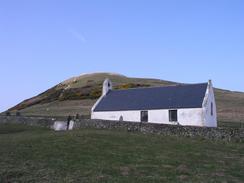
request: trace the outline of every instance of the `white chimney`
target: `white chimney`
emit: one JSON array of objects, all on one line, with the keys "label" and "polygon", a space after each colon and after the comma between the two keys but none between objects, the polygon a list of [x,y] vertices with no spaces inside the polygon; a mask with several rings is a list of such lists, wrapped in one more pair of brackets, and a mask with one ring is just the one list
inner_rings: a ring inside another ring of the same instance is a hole
[{"label": "white chimney", "polygon": [[212,81],[213,80],[209,79],[208,84],[209,87],[212,87]]},{"label": "white chimney", "polygon": [[108,90],[112,90],[112,83],[108,78],[104,80],[106,81],[103,82],[103,90],[102,95],[104,96],[110,91]]}]

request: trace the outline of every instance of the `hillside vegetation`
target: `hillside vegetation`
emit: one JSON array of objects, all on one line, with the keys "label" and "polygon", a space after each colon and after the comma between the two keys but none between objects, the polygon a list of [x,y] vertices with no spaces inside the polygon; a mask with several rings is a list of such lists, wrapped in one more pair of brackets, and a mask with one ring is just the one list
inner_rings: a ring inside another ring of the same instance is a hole
[{"label": "hillside vegetation", "polygon": [[18,125],[0,125],[0,148],[0,168],[0,182],[34,182],[38,183],[49,182],[67,183],[72,182],[107,182],[136,182],[140,183],[147,182],[185,182],[189,183],[194,182],[231,182],[240,183],[244,181],[244,157],[243,153],[244,147],[244,143],[230,143],[216,142],[199,139],[170,137],[171,136],[153,135],[147,135],[139,133],[129,133],[124,131],[108,130],[86,129],[76,130],[68,132],[55,132],[50,130]]},{"label": "hillside vegetation", "polygon": [[[90,110],[92,106],[101,94],[102,88],[102,84],[105,78],[109,78],[113,83],[115,89],[125,89],[142,87],[161,86],[173,85],[180,84],[175,82],[167,81],[156,79],[136,78],[132,78],[117,74],[105,73],[96,73],[92,74],[86,74],[66,80],[39,95],[24,101],[9,110],[14,113],[18,110],[24,115],[58,116],[63,116],[79,114],[86,115],[90,115]],[[234,92],[226,90],[219,89],[215,89],[216,103],[217,101],[218,119],[219,121],[234,122],[244,122],[244,93],[238,92]]]}]

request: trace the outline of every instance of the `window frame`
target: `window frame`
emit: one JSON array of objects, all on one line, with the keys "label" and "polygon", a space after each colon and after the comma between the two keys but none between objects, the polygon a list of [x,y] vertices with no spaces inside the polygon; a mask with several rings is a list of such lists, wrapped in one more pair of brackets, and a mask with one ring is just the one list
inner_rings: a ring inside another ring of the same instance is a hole
[{"label": "window frame", "polygon": [[[169,113],[169,122],[178,122],[178,110],[176,109],[170,109],[168,115]],[[174,113],[176,116],[173,116]]]},{"label": "window frame", "polygon": [[149,120],[148,115],[148,111],[144,110],[142,111],[141,112],[141,122],[148,122],[148,118]]}]

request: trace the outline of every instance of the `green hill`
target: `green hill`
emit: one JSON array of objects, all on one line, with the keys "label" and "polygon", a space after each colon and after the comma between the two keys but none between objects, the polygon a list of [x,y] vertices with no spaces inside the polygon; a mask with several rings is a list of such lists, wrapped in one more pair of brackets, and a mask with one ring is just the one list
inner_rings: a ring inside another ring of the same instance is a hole
[{"label": "green hill", "polygon": [[[157,79],[137,78],[132,78],[117,74],[109,73],[95,73],[91,74],[85,74],[77,77],[73,77],[63,82],[32,98],[26,100],[17,105],[9,110],[14,113],[18,110],[23,115],[53,116],[63,116],[79,114],[86,115],[90,115],[90,110],[92,106],[95,102],[97,98],[101,95],[102,88],[102,84],[105,78],[109,78],[113,83],[115,89],[124,89],[142,87],[160,86],[173,85],[180,84],[175,82],[161,80]],[[215,94],[217,103],[218,115],[218,121],[235,122],[244,122],[244,93],[231,91],[220,89],[215,89]]]}]

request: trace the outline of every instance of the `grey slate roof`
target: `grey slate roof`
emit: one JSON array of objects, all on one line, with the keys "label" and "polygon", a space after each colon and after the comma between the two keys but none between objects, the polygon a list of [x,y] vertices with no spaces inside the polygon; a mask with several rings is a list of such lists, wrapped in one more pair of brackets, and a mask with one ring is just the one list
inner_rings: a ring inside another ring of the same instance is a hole
[{"label": "grey slate roof", "polygon": [[181,85],[162,87],[142,88],[123,90],[112,90],[104,97],[102,99],[95,108],[94,111],[111,111],[134,110],[140,110],[163,109],[168,109],[191,108],[201,108],[208,84],[209,83],[204,83],[200,84]]}]

